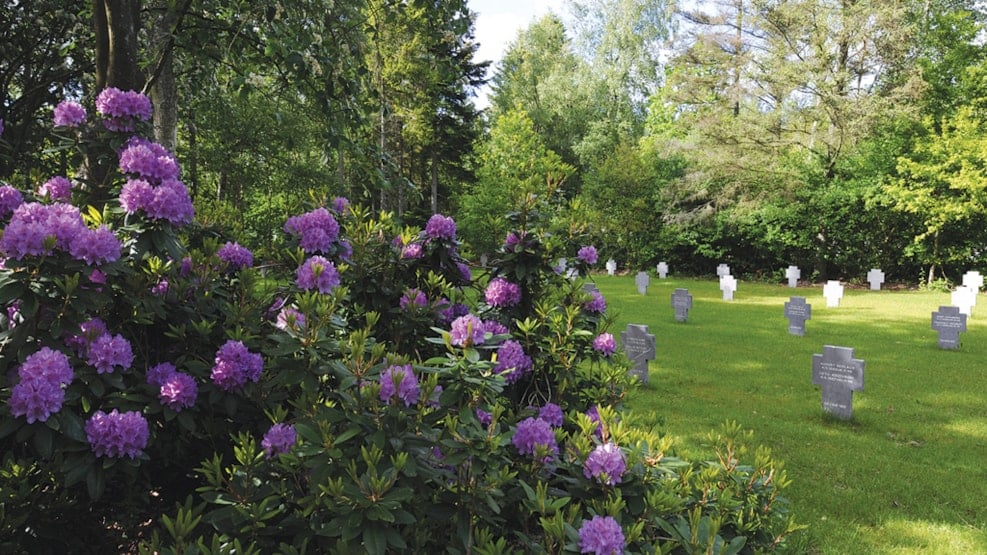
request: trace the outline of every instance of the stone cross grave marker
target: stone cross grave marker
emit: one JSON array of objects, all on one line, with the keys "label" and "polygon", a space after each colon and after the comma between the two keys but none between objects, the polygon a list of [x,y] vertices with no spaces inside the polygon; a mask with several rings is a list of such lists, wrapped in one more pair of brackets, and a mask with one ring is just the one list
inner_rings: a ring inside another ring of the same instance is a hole
[{"label": "stone cross grave marker", "polygon": [[883,271],[879,269],[871,269],[867,275],[867,279],[870,285],[870,290],[877,291],[881,289],[881,287],[885,280],[885,275]]},{"label": "stone cross grave marker", "polygon": [[486,253],[482,253],[480,257],[480,264],[482,267],[486,267],[488,262],[488,256]]},{"label": "stone cross grave marker", "polygon": [[627,329],[621,333],[621,344],[627,356],[633,364],[628,373],[637,377],[641,383],[647,384],[649,380],[648,371],[648,361],[655,358],[656,350],[656,340],[655,335],[649,333],[648,325],[628,324]]},{"label": "stone cross grave marker", "polygon": [[852,418],[852,399],[853,391],[863,390],[864,384],[864,373],[865,361],[853,358],[853,348],[825,345],[823,354],[813,354],[812,383],[822,387],[822,407],[824,411],[847,421]]},{"label": "stone cross grave marker", "polygon": [[692,308],[693,302],[693,298],[686,288],[677,288],[671,295],[671,304],[674,311],[675,319],[678,322],[686,322],[688,317],[689,310]]},{"label": "stone cross grave marker", "polygon": [[650,277],[648,273],[644,271],[640,271],[636,276],[635,281],[637,288],[639,294],[643,295],[647,295],[647,290],[650,284]]},{"label": "stone cross grave marker", "polygon": [[733,295],[737,288],[737,280],[730,274],[720,277],[720,288],[723,294],[723,300],[733,301]]},{"label": "stone cross grave marker", "polygon": [[805,297],[797,296],[792,296],[789,301],[784,304],[784,315],[789,321],[789,332],[791,335],[804,336],[806,327],[805,322],[811,318],[811,305],[807,303]]},{"label": "stone cross grave marker", "polygon": [[801,275],[800,269],[796,266],[792,265],[787,268],[786,273],[786,277],[788,280],[788,286],[791,288],[796,288]]},{"label": "stone cross grave marker", "polygon": [[730,274],[730,267],[726,264],[722,263],[717,266],[717,276],[720,277]]},{"label": "stone cross grave marker", "polygon": [[839,307],[844,293],[844,286],[837,280],[828,280],[823,289],[823,294],[827,301],[827,307]]},{"label": "stone cross grave marker", "polygon": [[938,331],[938,346],[942,349],[959,349],[959,333],[967,330],[967,315],[961,313],[959,308],[955,306],[940,306],[938,311],[932,313],[932,320],[931,325],[932,329]]},{"label": "stone cross grave marker", "polygon": [[617,268],[617,264],[615,260],[611,258],[606,263],[606,269],[609,276],[614,276]]},{"label": "stone cross grave marker", "polygon": [[983,287],[984,279],[980,273],[976,271],[969,271],[962,276],[962,284],[973,289],[975,293],[979,293],[979,290]]},{"label": "stone cross grave marker", "polygon": [[658,262],[656,269],[658,273],[660,279],[665,279],[667,276],[669,268],[666,262]]},{"label": "stone cross grave marker", "polygon": [[965,315],[970,316],[972,315],[973,308],[976,304],[976,292],[971,288],[967,286],[958,286],[951,294],[951,304],[958,307],[960,312]]}]

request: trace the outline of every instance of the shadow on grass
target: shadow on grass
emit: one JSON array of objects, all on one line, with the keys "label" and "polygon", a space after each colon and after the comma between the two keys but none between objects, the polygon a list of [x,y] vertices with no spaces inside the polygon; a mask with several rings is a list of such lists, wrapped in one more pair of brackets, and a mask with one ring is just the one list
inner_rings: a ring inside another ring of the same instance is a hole
[{"label": "shadow on grass", "polygon": [[[958,351],[939,350],[930,314],[950,300],[942,293],[849,291],[839,308],[827,308],[819,288],[799,288],[741,283],[733,301],[723,301],[716,282],[696,280],[655,280],[644,298],[637,293],[632,277],[595,280],[617,317],[614,331],[620,332],[628,323],[648,324],[657,341],[657,355],[650,368],[650,385],[631,394],[628,405],[636,413],[660,413],[669,434],[679,438],[680,454],[694,459],[709,456],[703,443],[707,432],[729,419],[755,431],[755,440],[772,448],[794,482],[787,493],[798,520],[809,525],[809,553],[987,553],[987,466],[982,463],[987,450],[987,323],[972,317]],[[821,409],[821,391],[811,383],[812,354],[821,353],[825,344],[852,347],[865,364],[864,390],[854,394],[854,420],[846,422],[826,416]],[[789,336],[782,306],[792,295],[805,296],[813,309],[805,337]],[[687,323],[675,323],[669,297],[676,287],[687,287],[695,299]]]}]

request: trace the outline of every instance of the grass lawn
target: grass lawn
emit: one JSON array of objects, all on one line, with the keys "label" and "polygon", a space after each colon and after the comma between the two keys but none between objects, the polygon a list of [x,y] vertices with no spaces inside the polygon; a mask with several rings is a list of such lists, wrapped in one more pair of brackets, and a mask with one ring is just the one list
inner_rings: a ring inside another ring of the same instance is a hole
[{"label": "grass lawn", "polygon": [[[957,351],[940,350],[930,314],[951,301],[948,293],[909,291],[873,291],[847,288],[840,308],[827,308],[821,286],[789,287],[741,282],[732,301],[723,301],[716,280],[653,279],[645,297],[638,294],[633,276],[593,276],[616,318],[615,337],[630,323],[647,324],[657,340],[657,356],[650,364],[650,384],[633,391],[627,404],[636,418],[660,418],[667,433],[676,438],[677,454],[689,458],[709,458],[704,435],[730,419],[755,432],[755,442],[769,446],[793,482],[786,492],[798,521],[809,526],[794,539],[795,552],[817,554],[987,554],[987,296],[982,294]],[[844,422],[822,413],[820,389],[811,383],[812,354],[822,354],[824,344],[855,348],[854,357],[865,361],[864,389],[854,393],[852,421]],[[789,335],[782,307],[791,295],[805,296],[813,311],[804,337]],[[669,296],[676,287],[686,287],[695,299],[687,323],[675,322]]]}]

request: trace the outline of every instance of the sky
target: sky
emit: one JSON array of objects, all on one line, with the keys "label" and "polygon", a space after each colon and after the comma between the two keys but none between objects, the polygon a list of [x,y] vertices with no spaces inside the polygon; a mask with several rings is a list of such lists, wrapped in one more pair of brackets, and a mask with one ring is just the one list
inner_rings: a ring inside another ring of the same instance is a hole
[{"label": "sky", "polygon": [[[469,8],[477,14],[475,26],[475,37],[480,46],[475,57],[475,61],[491,60],[492,63],[487,77],[491,77],[494,68],[500,60],[509,42],[515,38],[519,29],[525,28],[534,20],[550,11],[559,14],[563,14],[563,0],[468,0]],[[485,108],[488,104],[486,96],[488,91],[485,89],[478,91],[477,108]]]}]

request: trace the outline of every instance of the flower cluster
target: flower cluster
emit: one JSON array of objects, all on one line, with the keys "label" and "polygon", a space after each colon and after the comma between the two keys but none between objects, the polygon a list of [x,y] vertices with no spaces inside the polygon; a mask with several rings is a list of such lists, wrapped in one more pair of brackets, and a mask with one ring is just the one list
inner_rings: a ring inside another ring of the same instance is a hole
[{"label": "flower cluster", "polygon": [[61,410],[65,394],[63,387],[71,383],[74,375],[68,359],[64,354],[43,346],[39,351],[27,357],[17,371],[21,381],[12,387],[9,403],[11,414],[16,417],[25,416],[29,424],[38,421],[44,422],[53,414]]},{"label": "flower cluster", "polygon": [[90,229],[84,223],[78,208],[68,204],[60,203],[45,205],[38,203],[23,203],[16,208],[0,239],[0,250],[10,258],[20,260],[27,256],[39,256],[51,254],[53,249],[68,252],[73,258],[85,261],[89,265],[117,261],[120,256],[121,243],[109,229],[102,225],[97,229]]},{"label": "flower cluster", "polygon": [[229,340],[216,352],[215,363],[211,371],[211,380],[219,387],[228,392],[246,384],[248,380],[256,383],[259,379],[263,368],[263,357],[259,354],[250,352],[241,341]]},{"label": "flower cluster", "polygon": [[333,246],[339,238],[339,224],[330,212],[325,208],[321,207],[304,214],[290,217],[284,225],[285,232],[299,237],[299,245],[305,252],[310,254],[321,253],[325,254],[331,252]]},{"label": "flower cluster", "polygon": [[439,306],[449,305],[445,308],[438,309],[437,318],[438,323],[444,326],[450,326],[457,318],[469,314],[469,307],[462,303],[447,304],[450,302],[446,298],[439,302]]},{"label": "flower cluster", "polygon": [[381,401],[388,402],[399,399],[403,401],[406,407],[416,404],[420,393],[420,389],[417,377],[414,373],[411,365],[393,365],[386,368],[380,375],[380,383],[381,387],[379,396]]},{"label": "flower cluster", "polygon": [[425,228],[425,234],[431,240],[454,240],[456,236],[456,225],[454,220],[450,217],[444,216],[440,214],[434,214],[428,221]]},{"label": "flower cluster", "polygon": [[148,96],[136,91],[122,91],[114,87],[109,87],[102,90],[96,98],[96,111],[103,116],[103,124],[109,130],[119,132],[131,132],[135,130],[137,120],[144,122],[150,120],[152,113],[152,106]]},{"label": "flower cluster", "polygon": [[583,467],[586,478],[594,478],[604,485],[612,486],[621,482],[626,468],[626,459],[621,449],[615,443],[605,443],[596,447],[588,456]]},{"label": "flower cluster", "polygon": [[529,417],[519,422],[512,438],[512,443],[522,455],[538,456],[539,452],[545,454],[545,458],[540,462],[546,462],[558,453],[558,445],[551,425],[546,421],[536,418]]},{"label": "flower cluster", "polygon": [[402,310],[413,310],[422,308],[426,306],[428,302],[426,295],[420,290],[416,288],[410,288],[403,294],[399,301],[399,305]]},{"label": "flower cluster", "polygon": [[124,370],[129,369],[133,362],[134,357],[130,343],[121,335],[112,336],[107,332],[97,337],[89,344],[87,354],[87,363],[96,368],[98,374],[113,372],[114,366],[119,366]]},{"label": "flower cluster", "polygon": [[149,181],[150,183],[159,184],[164,181],[178,179],[180,171],[177,160],[169,151],[159,144],[137,137],[132,137],[119,154],[119,167],[124,174],[131,174]]},{"label": "flower cluster", "polygon": [[322,293],[327,294],[340,284],[340,276],[334,264],[325,258],[317,255],[309,258],[296,270],[296,284],[300,289],[307,290],[311,290],[315,289]]},{"label": "flower cluster", "polygon": [[19,190],[8,184],[0,185],[0,218],[5,218],[13,213],[23,202],[23,197]]},{"label": "flower cluster", "polygon": [[121,413],[116,408],[111,412],[96,411],[85,424],[87,439],[93,451],[97,456],[114,458],[127,456],[133,459],[141,455],[149,440],[149,428],[147,420],[137,411],[132,411]]},{"label": "flower cluster", "polygon": [[542,406],[539,410],[538,418],[548,423],[552,426],[561,427],[564,421],[564,416],[561,407],[558,405],[550,402]]},{"label": "flower cluster", "polygon": [[55,127],[77,127],[85,123],[87,116],[86,110],[80,103],[72,101],[64,101],[55,106],[53,117]]},{"label": "flower cluster", "polygon": [[401,252],[401,258],[411,260],[420,259],[424,256],[424,252],[421,243],[412,242],[402,247]]},{"label": "flower cluster", "polygon": [[601,292],[594,290],[589,293],[593,297],[583,303],[583,308],[590,312],[599,314],[605,312],[607,306],[606,301]]},{"label": "flower cluster", "polygon": [[617,347],[615,339],[613,335],[609,333],[603,333],[594,338],[592,345],[594,349],[605,356],[609,357],[615,352]]},{"label": "flower cluster", "polygon": [[298,331],[304,329],[306,325],[306,318],[304,314],[296,309],[291,307],[285,307],[280,310],[277,316],[275,324],[277,328],[285,331],[290,330]]},{"label": "flower cluster", "polygon": [[48,197],[51,201],[65,202],[71,199],[72,182],[67,178],[63,176],[55,176],[47,181],[39,187],[37,194],[40,198]]},{"label": "flower cluster", "polygon": [[278,423],[273,425],[269,429],[264,435],[261,444],[267,458],[284,453],[288,453],[297,441],[297,433],[294,426],[289,424]]},{"label": "flower cluster", "polygon": [[503,251],[510,253],[516,252],[519,246],[524,248],[527,238],[525,231],[516,232],[512,231],[506,236]]},{"label": "flower cluster", "polygon": [[485,299],[488,304],[495,307],[508,307],[516,305],[521,301],[521,290],[519,285],[511,282],[501,277],[497,277],[490,281],[485,291]]},{"label": "flower cluster", "polygon": [[471,314],[467,314],[457,318],[452,322],[450,336],[451,344],[455,346],[469,347],[474,345],[478,345],[483,343],[485,339],[485,329],[482,320]]},{"label": "flower cluster", "polygon": [[345,215],[349,210],[350,206],[350,202],[346,197],[338,196],[334,197],[331,203],[332,210],[337,214],[341,215]]},{"label": "flower cluster", "polygon": [[250,268],[253,264],[253,255],[250,250],[242,246],[235,242],[228,242],[217,251],[217,256],[222,262],[226,263],[228,270],[235,271],[245,268]]},{"label": "flower cluster", "polygon": [[507,383],[511,383],[515,382],[532,369],[532,359],[524,352],[523,347],[518,341],[512,340],[506,340],[499,348],[497,352],[497,363],[495,367],[496,372],[503,375]]},{"label": "flower cluster", "polygon": [[90,345],[95,339],[107,333],[108,330],[106,324],[99,318],[93,318],[79,324],[79,333],[76,335],[68,335],[64,340],[65,344],[74,349],[77,354],[81,357],[86,355]]},{"label": "flower cluster", "polygon": [[590,520],[584,521],[579,530],[579,545],[581,553],[591,553],[595,555],[619,555],[623,553],[625,538],[619,524],[613,517],[597,515]]},{"label": "flower cluster", "polygon": [[194,377],[185,373],[178,372],[173,364],[167,362],[156,365],[147,371],[146,379],[148,383],[159,387],[159,399],[162,404],[177,412],[194,405],[198,394],[198,387]]},{"label": "flower cluster", "polygon": [[581,261],[588,265],[596,264],[598,260],[598,254],[596,248],[593,246],[584,246],[579,249],[577,253],[577,258]]},{"label": "flower cluster", "polygon": [[191,222],[194,217],[194,209],[186,186],[178,179],[179,171],[177,160],[167,149],[160,145],[138,137],[132,137],[120,154],[120,169],[131,176],[121,189],[119,200],[122,208],[130,215],[142,209],[150,218],[157,220],[165,220],[173,224],[181,225]]}]

